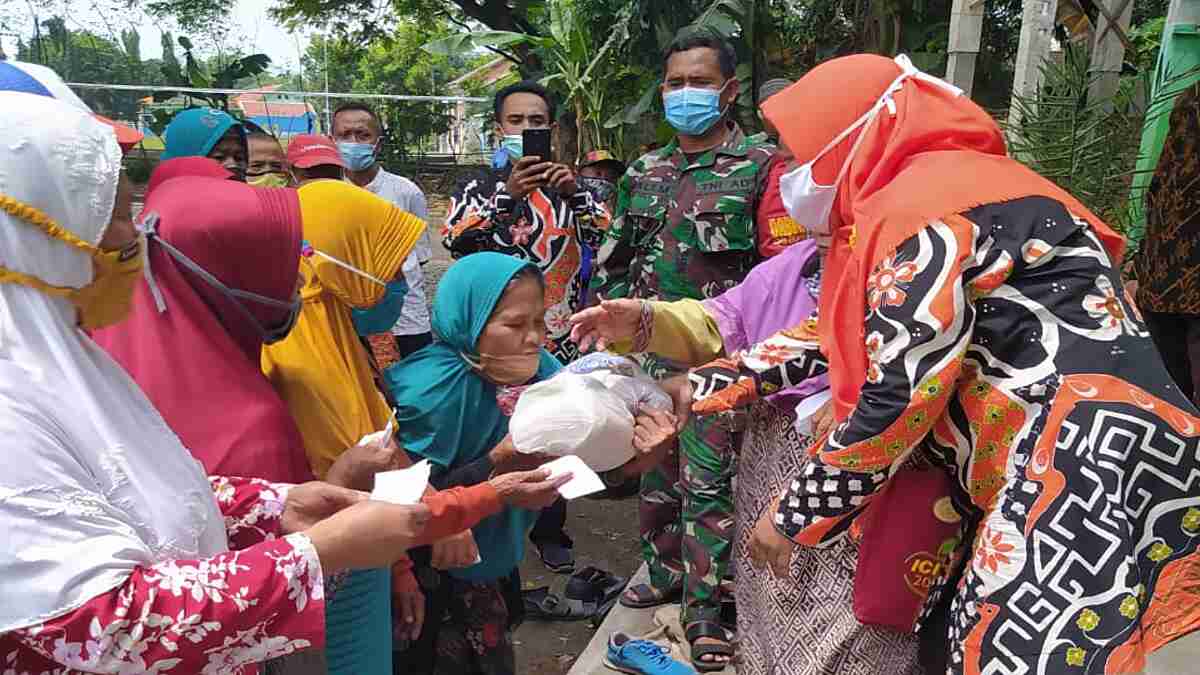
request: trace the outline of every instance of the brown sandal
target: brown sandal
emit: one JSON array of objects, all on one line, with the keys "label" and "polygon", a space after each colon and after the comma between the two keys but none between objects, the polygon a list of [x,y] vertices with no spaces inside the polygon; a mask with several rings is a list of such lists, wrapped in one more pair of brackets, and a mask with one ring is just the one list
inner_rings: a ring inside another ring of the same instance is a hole
[{"label": "brown sandal", "polygon": [[636,609],[650,608],[668,604],[679,601],[682,597],[682,586],[677,586],[665,591],[657,589],[647,584],[638,584],[627,588],[620,598],[620,602],[623,606]]}]

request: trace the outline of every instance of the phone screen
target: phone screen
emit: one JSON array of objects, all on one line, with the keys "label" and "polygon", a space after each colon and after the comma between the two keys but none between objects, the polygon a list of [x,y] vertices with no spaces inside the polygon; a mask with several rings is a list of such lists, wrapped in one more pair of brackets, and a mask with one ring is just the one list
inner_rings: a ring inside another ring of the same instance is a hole
[{"label": "phone screen", "polygon": [[551,146],[551,133],[550,129],[527,129],[523,131],[523,156],[528,157],[539,157],[543,161],[553,161],[553,156]]}]

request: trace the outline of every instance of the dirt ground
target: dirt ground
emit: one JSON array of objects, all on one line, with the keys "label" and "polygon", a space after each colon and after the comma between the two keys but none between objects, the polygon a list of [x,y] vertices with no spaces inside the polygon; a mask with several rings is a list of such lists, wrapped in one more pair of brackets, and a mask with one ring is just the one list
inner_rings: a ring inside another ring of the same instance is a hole
[{"label": "dirt ground", "polygon": [[[592,565],[624,577],[632,576],[641,561],[637,538],[637,504],[634,498],[617,501],[601,501],[584,498],[569,503],[567,532],[575,541],[576,569]],[[527,621],[516,632],[517,672],[523,675],[563,675],[569,670],[575,659],[584,649],[594,634],[588,622],[541,622]],[[551,573],[542,565],[533,548],[527,546],[526,558],[521,571],[524,587],[528,589],[549,585],[555,593],[561,593],[568,577]]]},{"label": "dirt ground", "polygon": [[[635,572],[641,560],[637,537],[637,501],[632,498],[619,501],[593,500],[584,498],[569,503],[566,530],[575,542],[576,570],[590,565],[627,578]],[[516,632],[517,672],[523,675],[563,675],[570,669],[575,659],[587,645],[594,633],[587,621],[569,622],[545,622],[527,621]],[[526,559],[520,571],[525,589],[550,586],[553,592],[562,594],[568,576],[551,573],[541,563],[533,547],[527,546]],[[440,244],[437,229],[433,233],[435,256],[425,268],[428,300],[432,301],[437,282],[451,263],[450,255]],[[445,197],[429,194],[429,221],[436,229],[443,222],[447,204]]]}]

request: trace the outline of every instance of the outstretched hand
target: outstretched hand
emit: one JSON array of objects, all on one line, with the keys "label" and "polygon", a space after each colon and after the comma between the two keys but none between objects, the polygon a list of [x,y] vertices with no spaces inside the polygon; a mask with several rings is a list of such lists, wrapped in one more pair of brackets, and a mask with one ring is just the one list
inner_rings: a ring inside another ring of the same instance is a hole
[{"label": "outstretched hand", "polygon": [[326,479],[329,483],[357,490],[369,491],[373,489],[375,473],[406,468],[411,465],[411,461],[405,451],[396,443],[394,438],[388,438],[381,441],[374,441],[348,449],[337,459],[326,475]]},{"label": "outstretched hand", "polygon": [[674,438],[680,430],[677,417],[670,412],[659,410],[648,410],[636,416],[634,431],[634,448],[641,453],[647,453]]},{"label": "outstretched hand", "polygon": [[635,423],[633,445],[638,454],[619,469],[620,475],[627,479],[643,474],[662,464],[672,447],[671,443],[681,428],[675,415],[667,411],[651,410],[637,416]]},{"label": "outstretched hand", "polygon": [[348,569],[362,569],[390,567],[422,536],[431,517],[431,511],[427,505],[398,505],[368,499],[341,510],[307,529],[306,533],[317,552],[323,569],[326,574]]},{"label": "outstretched hand", "polygon": [[304,531],[321,521],[348,507],[368,499],[366,493],[318,481],[313,481],[290,488],[285,499],[283,512],[281,516],[281,528],[284,534]]},{"label": "outstretched hand", "polygon": [[812,417],[812,423],[813,435],[815,439],[821,439],[834,428],[836,420],[833,410],[832,400],[830,400],[815,412]]},{"label": "outstretched hand", "polygon": [[498,492],[507,505],[532,510],[544,508],[555,502],[559,498],[558,488],[570,481],[573,476],[568,472],[551,479],[549,469],[538,469],[530,471],[505,473],[492,478],[488,481]]},{"label": "outstretched hand", "polygon": [[674,418],[676,422],[676,433],[681,432],[688,422],[692,409],[694,388],[689,378],[685,373],[659,382],[660,388],[672,398],[674,409]]},{"label": "outstretched hand", "polygon": [[586,309],[572,316],[570,322],[572,326],[571,337],[579,346],[581,351],[586,351],[593,346],[597,350],[603,350],[613,343],[633,338],[637,330],[642,310],[642,301],[629,299],[603,300],[598,306]]},{"label": "outstretched hand", "polygon": [[445,570],[464,568],[474,565],[479,556],[479,551],[471,531],[467,530],[435,542],[432,546],[431,566],[436,569]]}]

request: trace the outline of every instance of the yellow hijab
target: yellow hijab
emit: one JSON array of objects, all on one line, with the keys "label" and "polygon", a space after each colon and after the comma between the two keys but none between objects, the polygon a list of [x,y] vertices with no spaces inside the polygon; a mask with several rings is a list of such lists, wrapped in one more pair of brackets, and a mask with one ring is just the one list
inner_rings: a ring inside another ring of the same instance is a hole
[{"label": "yellow hijab", "polygon": [[[306,281],[301,293],[304,304],[295,327],[284,341],[263,348],[262,369],[289,408],[299,428],[314,474],[323,478],[335,460],[367,434],[383,429],[392,414],[375,384],[369,359],[352,322],[351,309],[368,309],[383,299],[386,289],[382,283],[398,278],[402,264],[424,229],[423,221],[365,190],[344,182],[328,180],[310,183],[298,189],[305,240],[320,254],[302,258],[301,269]],[[370,275],[374,280],[335,263],[327,255]]]}]

